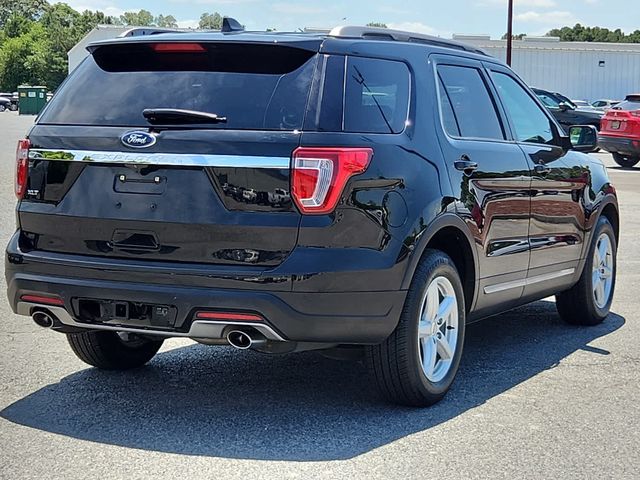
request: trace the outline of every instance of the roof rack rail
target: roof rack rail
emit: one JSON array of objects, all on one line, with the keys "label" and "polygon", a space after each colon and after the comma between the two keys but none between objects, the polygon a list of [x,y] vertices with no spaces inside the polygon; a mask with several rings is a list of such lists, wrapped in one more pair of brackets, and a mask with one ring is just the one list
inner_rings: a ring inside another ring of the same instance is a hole
[{"label": "roof rack rail", "polygon": [[332,29],[328,34],[330,37],[343,38],[352,38],[382,40],[389,40],[412,43],[419,43],[448,48],[453,48],[483,55],[488,56],[484,51],[469,45],[451,40],[424,34],[406,31],[375,27],[349,26],[339,26]]},{"label": "roof rack rail", "polygon": [[168,28],[150,27],[134,27],[117,36],[120,37],[131,37],[152,35],[164,33],[183,33],[185,30],[172,29]]}]

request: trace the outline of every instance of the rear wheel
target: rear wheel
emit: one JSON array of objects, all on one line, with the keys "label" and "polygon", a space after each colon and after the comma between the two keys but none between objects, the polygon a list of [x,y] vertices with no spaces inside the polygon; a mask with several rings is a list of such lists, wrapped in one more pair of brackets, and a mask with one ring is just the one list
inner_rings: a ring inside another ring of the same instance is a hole
[{"label": "rear wheel", "polygon": [[123,332],[101,331],[88,331],[80,333],[67,334],[67,338],[72,350],[80,360],[90,365],[101,369],[112,370],[124,370],[139,367],[145,364],[155,355],[162,345],[163,340],[153,340],[141,337],[135,334]]},{"label": "rear wheel", "polygon": [[627,155],[623,155],[618,153],[613,153],[613,157],[615,162],[620,166],[624,168],[631,168],[635,166],[640,161],[640,157],[635,157]]},{"label": "rear wheel", "polygon": [[593,233],[593,238],[583,272],[577,284],[568,290],[556,295],[556,306],[561,317],[568,323],[578,325],[595,325],[601,323],[609,313],[614,293],[616,276],[616,257],[617,247],[614,231],[607,218],[601,216]]},{"label": "rear wheel", "polygon": [[366,357],[368,365],[382,394],[392,402],[412,406],[429,406],[442,399],[452,384],[458,369],[463,347],[465,327],[465,314],[463,290],[459,275],[451,259],[444,253],[434,250],[427,250],[416,271],[398,325],[392,334],[382,344],[368,347]]}]

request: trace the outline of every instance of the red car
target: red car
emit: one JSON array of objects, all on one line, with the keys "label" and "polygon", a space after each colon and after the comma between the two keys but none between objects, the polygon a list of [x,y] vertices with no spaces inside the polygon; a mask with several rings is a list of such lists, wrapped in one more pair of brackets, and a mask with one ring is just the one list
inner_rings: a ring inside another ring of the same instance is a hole
[{"label": "red car", "polygon": [[625,168],[630,168],[636,165],[640,160],[640,93],[626,96],[626,100],[609,109],[601,121],[601,129],[598,136],[598,144],[600,148],[613,154],[614,159],[617,164]]}]

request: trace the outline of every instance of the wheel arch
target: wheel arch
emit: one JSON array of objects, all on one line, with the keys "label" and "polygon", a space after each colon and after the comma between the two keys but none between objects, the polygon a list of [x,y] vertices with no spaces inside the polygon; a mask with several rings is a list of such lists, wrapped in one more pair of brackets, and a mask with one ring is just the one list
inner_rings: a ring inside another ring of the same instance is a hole
[{"label": "wheel arch", "polygon": [[448,213],[439,216],[422,232],[412,252],[407,270],[402,285],[403,290],[409,288],[416,269],[427,248],[441,251],[447,254],[453,261],[461,277],[465,299],[465,310],[469,312],[477,295],[478,275],[478,260],[472,236],[463,220],[455,214]]}]

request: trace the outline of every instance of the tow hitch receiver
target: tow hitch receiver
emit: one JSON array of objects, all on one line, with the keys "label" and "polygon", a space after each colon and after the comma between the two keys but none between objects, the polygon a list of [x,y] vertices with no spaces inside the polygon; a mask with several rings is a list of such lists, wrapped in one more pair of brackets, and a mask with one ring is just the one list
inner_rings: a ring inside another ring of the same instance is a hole
[{"label": "tow hitch receiver", "polygon": [[174,306],[148,304],[136,302],[79,298],[72,301],[78,320],[87,323],[97,323],[135,327],[145,327],[168,328],[174,327],[177,315],[177,310]]}]

